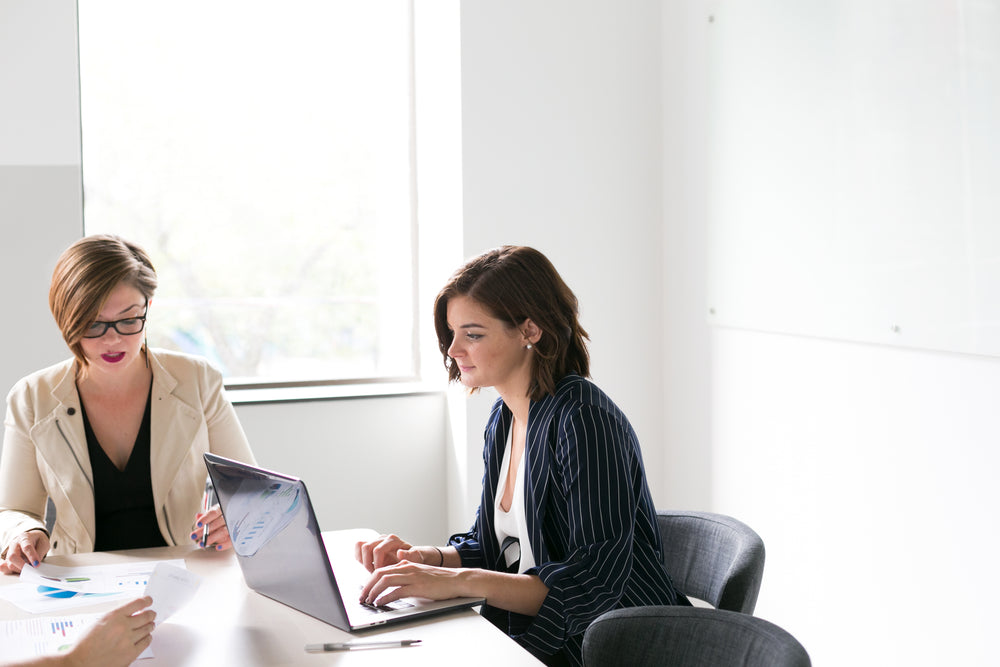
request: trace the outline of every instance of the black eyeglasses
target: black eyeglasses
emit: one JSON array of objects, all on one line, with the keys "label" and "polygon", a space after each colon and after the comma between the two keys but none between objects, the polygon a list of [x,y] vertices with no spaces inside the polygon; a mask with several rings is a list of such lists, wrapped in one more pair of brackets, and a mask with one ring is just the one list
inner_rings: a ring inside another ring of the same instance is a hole
[{"label": "black eyeglasses", "polygon": [[146,313],[141,316],[110,322],[100,321],[95,321],[87,328],[82,337],[85,338],[99,338],[105,335],[109,328],[113,328],[121,335],[135,335],[139,333],[143,330],[146,319]]}]

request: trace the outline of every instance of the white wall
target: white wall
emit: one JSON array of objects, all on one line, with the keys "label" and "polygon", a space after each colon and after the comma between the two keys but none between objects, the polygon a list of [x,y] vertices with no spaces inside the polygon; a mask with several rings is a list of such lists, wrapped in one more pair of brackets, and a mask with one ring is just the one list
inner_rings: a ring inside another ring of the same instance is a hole
[{"label": "white wall", "polygon": [[396,532],[418,543],[440,543],[446,536],[447,489],[443,482],[446,459],[444,434],[446,418],[444,394],[431,393],[410,396],[286,403],[243,404],[236,407],[240,420],[249,435],[258,464],[305,479],[322,529],[372,528],[381,532]]},{"label": "white wall", "polygon": [[756,614],[776,621],[805,643],[819,665],[985,665],[996,661],[991,631],[998,619],[993,603],[1000,591],[993,571],[998,547],[996,473],[1000,465],[1000,415],[995,407],[1000,381],[1000,360],[725,329],[713,333],[712,408],[714,507],[744,519],[762,534],[769,554]]},{"label": "white wall", "polygon": [[82,226],[79,139],[79,117],[75,3],[58,0],[42,0],[34,3],[0,0],[0,89],[4,101],[0,106],[0,284],[4,285],[5,321],[15,325],[6,327],[2,339],[4,354],[0,355],[0,391],[3,395],[20,376],[63,359],[67,351],[47,307],[48,285],[54,263],[63,248],[81,235]]},{"label": "white wall", "polygon": [[[805,644],[816,665],[981,665],[996,663],[991,634],[998,618],[993,603],[1000,587],[990,573],[1000,539],[996,518],[999,420],[995,404],[1000,386],[1000,359],[708,327],[703,297],[707,276],[705,257],[707,188],[704,144],[708,106],[706,95],[708,18],[719,1],[665,1],[663,22],[665,119],[665,260],[668,265],[666,312],[668,438],[684,464],[695,459],[695,478],[700,484],[707,451],[709,508],[736,516],[760,531],[767,548],[767,563],[756,613],[787,628]],[[781,192],[761,192],[762,197],[781,197]],[[667,480],[684,473],[666,471]]]},{"label": "white wall", "polygon": [[663,113],[663,225],[662,246],[664,317],[662,330],[664,391],[663,414],[664,441],[667,449],[660,468],[652,474],[665,486],[661,505],[681,509],[711,509],[713,483],[711,464],[711,338],[705,315],[707,300],[706,172],[707,72],[706,34],[708,23],[703,3],[668,0],[662,3],[662,74],[660,87]]},{"label": "white wall", "polygon": [[[659,4],[658,0],[508,1],[473,0],[462,2],[462,68],[464,247],[467,257],[501,244],[531,245],[547,254],[580,301],[581,323],[589,333],[593,378],[628,414],[639,436],[655,500],[666,496],[658,471],[664,466],[661,295],[661,211]],[[483,396],[469,408],[469,441],[479,441],[490,401]]]}]

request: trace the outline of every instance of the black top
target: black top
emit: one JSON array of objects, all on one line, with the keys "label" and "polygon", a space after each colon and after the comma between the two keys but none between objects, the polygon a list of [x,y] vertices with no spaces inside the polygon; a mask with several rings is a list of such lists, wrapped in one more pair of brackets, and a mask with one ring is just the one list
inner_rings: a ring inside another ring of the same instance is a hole
[{"label": "black top", "polygon": [[157,524],[152,491],[150,460],[151,434],[151,399],[147,397],[146,407],[134,447],[123,471],[117,468],[101,447],[93,431],[81,401],[81,408],[94,481],[96,526],[95,551],[104,551],[162,546],[167,546]]}]

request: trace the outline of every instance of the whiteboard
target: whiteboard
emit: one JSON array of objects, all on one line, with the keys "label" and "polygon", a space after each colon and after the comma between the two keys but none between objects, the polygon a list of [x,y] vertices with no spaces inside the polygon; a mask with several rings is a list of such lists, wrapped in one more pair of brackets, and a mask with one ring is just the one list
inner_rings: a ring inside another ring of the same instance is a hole
[{"label": "whiteboard", "polygon": [[974,354],[1000,355],[1000,0],[842,0],[835,2],[792,0],[721,0],[709,20],[708,217],[708,318],[717,325]]}]

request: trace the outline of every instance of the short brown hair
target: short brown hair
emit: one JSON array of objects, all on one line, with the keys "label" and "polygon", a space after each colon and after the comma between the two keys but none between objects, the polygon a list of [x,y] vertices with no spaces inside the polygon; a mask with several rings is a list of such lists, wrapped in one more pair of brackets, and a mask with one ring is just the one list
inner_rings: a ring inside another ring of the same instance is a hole
[{"label": "short brown hair", "polygon": [[584,377],[589,377],[589,356],[586,345],[587,334],[578,321],[578,300],[546,256],[537,250],[524,246],[501,246],[472,259],[458,270],[441,290],[435,300],[434,313],[435,326],[440,350],[451,381],[460,379],[460,370],[447,354],[454,336],[447,323],[447,306],[451,297],[462,296],[473,299],[493,316],[515,328],[529,318],[541,329],[542,335],[534,347],[531,382],[528,394],[533,401],[554,393],[557,382],[571,372]]},{"label": "short brown hair", "polygon": [[80,371],[85,373],[88,363],[83,353],[80,342],[86,329],[95,321],[111,293],[122,282],[137,289],[149,302],[157,286],[157,276],[149,256],[140,246],[113,235],[93,235],[82,238],[64,251],[57,262],[53,273],[49,295],[50,309],[68,346],[80,364]]}]

